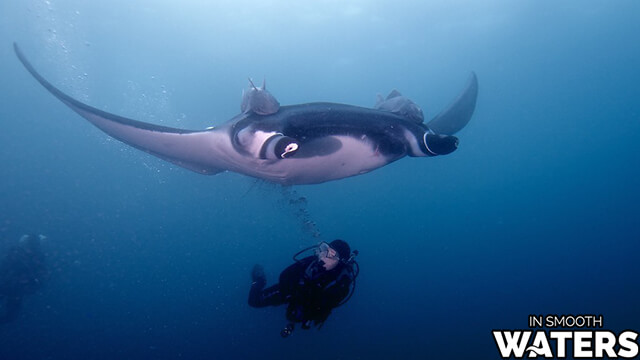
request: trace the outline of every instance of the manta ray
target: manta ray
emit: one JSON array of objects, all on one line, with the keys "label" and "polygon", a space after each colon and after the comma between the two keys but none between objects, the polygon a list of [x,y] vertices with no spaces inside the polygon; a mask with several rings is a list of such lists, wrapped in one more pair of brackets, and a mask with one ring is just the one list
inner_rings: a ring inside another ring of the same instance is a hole
[{"label": "manta ray", "polygon": [[266,88],[266,84],[257,88],[250,79],[250,87],[242,96],[241,113],[221,125],[200,130],[191,130],[162,126],[131,119],[103,111],[74,99],[54,86],[38,73],[23,54],[16,43],[13,47],[18,58],[33,77],[53,95],[78,114],[110,136],[124,143],[179,166],[201,174],[211,175],[229,171],[285,185],[314,184],[365,174],[407,156],[416,157],[429,157],[448,154],[458,148],[458,138],[453,135],[463,128],[471,118],[475,108],[478,90],[477,76],[473,72],[461,94],[442,112],[426,123],[421,108],[395,90],[386,98],[380,97],[374,108],[324,102],[282,106]]}]

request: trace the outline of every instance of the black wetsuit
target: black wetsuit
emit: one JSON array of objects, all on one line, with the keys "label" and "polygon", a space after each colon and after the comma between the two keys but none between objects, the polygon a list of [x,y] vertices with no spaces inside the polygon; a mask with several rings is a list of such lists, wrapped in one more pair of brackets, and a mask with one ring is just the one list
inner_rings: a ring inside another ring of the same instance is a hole
[{"label": "black wetsuit", "polygon": [[39,249],[22,246],[12,246],[0,264],[0,323],[9,322],[15,320],[21,307],[23,297],[33,293],[40,287],[48,275],[48,271],[45,265],[44,255]]},{"label": "black wetsuit", "polygon": [[277,306],[287,303],[287,319],[292,323],[300,322],[307,328],[311,320],[317,325],[321,325],[327,318],[331,312],[348,294],[353,277],[347,265],[340,263],[334,269],[327,271],[321,267],[315,256],[309,256],[287,267],[280,275],[279,283],[265,289],[266,282],[262,281],[257,281],[252,284],[248,302],[250,306],[255,307]]}]

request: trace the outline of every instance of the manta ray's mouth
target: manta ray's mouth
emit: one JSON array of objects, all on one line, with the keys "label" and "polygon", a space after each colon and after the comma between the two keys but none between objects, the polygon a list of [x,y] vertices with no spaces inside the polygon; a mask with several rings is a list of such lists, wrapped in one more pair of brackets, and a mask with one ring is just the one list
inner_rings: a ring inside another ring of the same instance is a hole
[{"label": "manta ray's mouth", "polygon": [[457,137],[449,135],[434,134],[430,132],[426,132],[423,136],[423,142],[429,154],[433,156],[449,154],[457,149],[459,143],[459,139]]}]

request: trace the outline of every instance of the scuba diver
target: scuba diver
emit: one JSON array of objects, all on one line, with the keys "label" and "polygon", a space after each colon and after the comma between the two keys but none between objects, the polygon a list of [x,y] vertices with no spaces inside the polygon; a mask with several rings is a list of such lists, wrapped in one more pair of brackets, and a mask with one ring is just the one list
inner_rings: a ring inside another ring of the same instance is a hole
[{"label": "scuba diver", "polygon": [[[301,323],[302,329],[309,329],[312,324],[320,328],[326,320],[333,309],[347,302],[355,291],[355,281],[360,269],[355,259],[358,254],[357,250],[351,252],[350,246],[344,240],[336,239],[329,243],[323,242],[316,246],[312,246],[302,250],[293,256],[295,263],[286,268],[280,275],[279,283],[265,289],[266,279],[262,266],[256,264],[252,271],[252,285],[250,290],[248,302],[249,306],[257,308],[287,304],[286,316],[288,323],[281,332],[281,337],[287,337],[293,332],[295,323]],[[299,255],[314,248],[315,254],[299,259]]]},{"label": "scuba diver", "polygon": [[39,289],[49,276],[49,272],[45,264],[45,255],[42,251],[40,241],[46,237],[42,235],[23,235],[18,244],[10,247],[6,255],[0,263],[0,323],[5,323],[13,321],[17,318],[22,302],[24,296],[35,293]]}]

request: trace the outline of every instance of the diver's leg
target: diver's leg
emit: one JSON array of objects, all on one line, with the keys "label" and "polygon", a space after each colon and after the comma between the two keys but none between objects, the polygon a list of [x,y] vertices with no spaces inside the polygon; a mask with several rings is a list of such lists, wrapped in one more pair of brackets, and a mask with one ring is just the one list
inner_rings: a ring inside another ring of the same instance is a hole
[{"label": "diver's leg", "polygon": [[251,307],[257,307],[255,308],[270,306],[276,306],[281,305],[285,303],[284,298],[280,291],[280,286],[281,285],[277,284],[263,290],[264,285],[260,285],[259,283],[253,283],[250,292],[249,296],[248,303]]},{"label": "diver's leg", "polygon": [[255,265],[252,270],[252,284],[249,295],[248,304],[252,307],[276,306],[284,303],[284,298],[281,293],[279,284],[274,285],[266,289],[263,288],[266,286],[266,277],[263,268],[259,265]]}]

